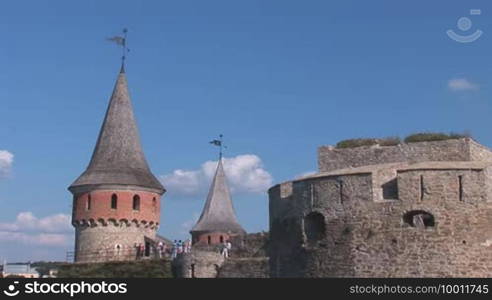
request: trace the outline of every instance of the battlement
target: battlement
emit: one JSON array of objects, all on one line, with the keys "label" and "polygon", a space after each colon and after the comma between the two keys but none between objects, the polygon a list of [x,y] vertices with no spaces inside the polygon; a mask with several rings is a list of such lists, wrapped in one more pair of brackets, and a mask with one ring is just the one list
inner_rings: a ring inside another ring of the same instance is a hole
[{"label": "battlement", "polygon": [[159,223],[151,221],[149,223],[145,220],[140,220],[134,219],[130,221],[126,219],[122,219],[118,220],[112,218],[108,219],[99,218],[98,220],[93,219],[89,219],[73,220],[71,224],[75,227],[83,228],[90,227],[96,227],[100,226],[104,227],[111,226],[117,228],[140,227],[154,229],[158,230]]},{"label": "battlement", "polygon": [[333,146],[322,146],[318,148],[318,167],[320,172],[327,172],[339,169],[352,168],[370,165],[393,163],[412,163],[432,161],[492,161],[492,151],[486,147],[467,137],[468,138],[453,139],[438,141],[403,143],[392,146],[386,146],[376,145],[351,148],[344,148],[340,149]]}]

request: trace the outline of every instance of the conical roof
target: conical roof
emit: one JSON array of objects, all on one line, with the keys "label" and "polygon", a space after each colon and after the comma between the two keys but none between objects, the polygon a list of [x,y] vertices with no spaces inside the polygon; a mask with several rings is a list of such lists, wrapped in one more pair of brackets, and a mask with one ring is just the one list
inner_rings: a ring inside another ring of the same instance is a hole
[{"label": "conical roof", "polygon": [[201,215],[196,225],[192,228],[191,232],[221,232],[237,234],[242,234],[246,233],[237,220],[233,206],[221,158],[218,163],[217,169],[211,185],[205,205]]},{"label": "conical roof", "polygon": [[124,68],[122,67],[118,76],[100,132],[91,160],[86,170],[68,189],[72,191],[78,187],[89,185],[130,185],[139,186],[155,190],[160,193],[164,193],[164,188],[161,184],[151,172],[148,165],[141,147],[138,131],[134,116],[126,79]]}]

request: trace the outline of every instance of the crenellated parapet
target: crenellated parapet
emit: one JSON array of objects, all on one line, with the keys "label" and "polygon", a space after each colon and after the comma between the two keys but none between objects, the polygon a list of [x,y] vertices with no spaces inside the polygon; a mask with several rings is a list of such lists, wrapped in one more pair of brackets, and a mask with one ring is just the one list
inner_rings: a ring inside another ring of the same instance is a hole
[{"label": "crenellated parapet", "polygon": [[159,222],[154,222],[152,221],[148,222],[145,220],[139,220],[135,219],[131,220],[123,219],[118,220],[114,219],[104,219],[100,218],[96,220],[94,219],[87,219],[75,220],[71,223],[74,227],[83,228],[95,227],[100,226],[104,227],[111,226],[117,228],[123,228],[121,229],[132,227],[142,228],[146,228],[154,230],[158,230],[159,226]]}]

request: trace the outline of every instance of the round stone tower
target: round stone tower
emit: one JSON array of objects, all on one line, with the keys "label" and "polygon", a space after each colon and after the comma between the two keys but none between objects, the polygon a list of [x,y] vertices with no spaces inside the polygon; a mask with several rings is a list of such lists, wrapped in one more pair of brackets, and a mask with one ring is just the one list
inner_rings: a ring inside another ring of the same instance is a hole
[{"label": "round stone tower", "polygon": [[[148,255],[153,245],[160,218],[160,197],[164,194],[165,189],[151,172],[141,148],[138,132],[129,95],[125,73],[123,66],[118,76],[90,163],[85,171],[69,188],[73,195],[72,223],[75,228],[75,249],[74,258],[75,262],[89,262],[115,260],[131,260],[139,256]],[[139,249],[138,245],[143,245],[143,251]]]},{"label": "round stone tower", "polygon": [[464,139],[403,143],[392,146],[366,146],[351,148],[322,147],[319,151],[319,173],[300,178],[274,186],[269,190],[270,224],[269,254],[270,270],[272,277],[440,277],[492,277],[492,151],[470,139]]}]

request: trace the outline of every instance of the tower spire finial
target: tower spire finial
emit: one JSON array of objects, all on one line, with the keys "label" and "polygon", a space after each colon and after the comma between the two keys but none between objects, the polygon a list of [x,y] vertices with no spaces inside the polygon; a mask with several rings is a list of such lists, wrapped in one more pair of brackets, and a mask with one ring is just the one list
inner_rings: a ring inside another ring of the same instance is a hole
[{"label": "tower spire finial", "polygon": [[124,28],[123,31],[123,35],[122,52],[122,60],[121,73],[124,73],[124,69],[126,56],[126,53],[129,51],[126,45],[127,36],[127,32],[128,32],[127,28]]},{"label": "tower spire finial", "polygon": [[122,61],[121,66],[120,73],[124,73],[125,71],[125,65],[126,55],[130,50],[126,47],[127,33],[128,32],[127,28],[124,28],[122,32],[123,32],[123,36],[114,36],[106,40],[113,42],[122,47],[122,55],[121,59]]},{"label": "tower spire finial", "polygon": [[223,154],[223,149],[226,149],[227,147],[223,145],[223,136],[224,135],[220,134],[218,139],[215,139],[209,142],[212,144],[219,147],[219,162],[222,158]]}]

